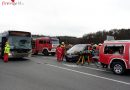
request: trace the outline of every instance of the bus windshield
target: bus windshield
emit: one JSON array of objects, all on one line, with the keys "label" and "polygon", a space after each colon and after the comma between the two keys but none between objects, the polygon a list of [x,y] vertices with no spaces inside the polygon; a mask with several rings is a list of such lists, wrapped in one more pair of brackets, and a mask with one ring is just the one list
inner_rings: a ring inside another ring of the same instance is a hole
[{"label": "bus windshield", "polygon": [[11,48],[14,49],[31,49],[31,38],[30,37],[16,36],[9,36],[9,40]]}]

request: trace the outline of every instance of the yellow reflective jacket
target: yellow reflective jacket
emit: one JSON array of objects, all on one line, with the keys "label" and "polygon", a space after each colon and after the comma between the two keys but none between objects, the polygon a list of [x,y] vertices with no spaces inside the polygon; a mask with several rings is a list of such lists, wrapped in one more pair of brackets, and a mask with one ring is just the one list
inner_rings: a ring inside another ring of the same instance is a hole
[{"label": "yellow reflective jacket", "polygon": [[8,53],[9,55],[10,51],[10,45],[8,44],[6,44],[4,49],[4,53]]}]

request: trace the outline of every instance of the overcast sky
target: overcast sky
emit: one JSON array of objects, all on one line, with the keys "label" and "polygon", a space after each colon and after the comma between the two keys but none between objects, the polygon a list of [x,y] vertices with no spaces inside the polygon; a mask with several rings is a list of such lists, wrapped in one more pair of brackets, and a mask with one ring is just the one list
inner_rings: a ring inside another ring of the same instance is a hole
[{"label": "overcast sky", "polygon": [[118,28],[116,29],[126,28],[126,29],[130,28],[130,0],[15,0],[15,2],[21,1],[24,5],[14,5],[16,6],[10,5],[2,5],[2,1],[9,2],[11,2],[11,0],[0,0],[0,32],[2,32],[5,30],[10,30],[8,29],[14,30],[29,31],[33,34],[47,35],[54,36],[65,36],[63,35],[80,37],[87,33],[100,31],[104,30],[108,30]]}]

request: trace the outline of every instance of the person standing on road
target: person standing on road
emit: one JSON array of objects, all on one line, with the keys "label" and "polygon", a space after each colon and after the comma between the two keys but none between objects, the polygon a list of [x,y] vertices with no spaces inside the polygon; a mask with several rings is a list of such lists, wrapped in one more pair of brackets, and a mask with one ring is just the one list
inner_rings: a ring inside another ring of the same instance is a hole
[{"label": "person standing on road", "polygon": [[88,59],[87,57],[87,60],[88,63],[89,65],[92,60],[92,46],[88,46],[87,55]]},{"label": "person standing on road", "polygon": [[61,60],[63,61],[66,51],[65,43],[63,41],[61,44],[62,51]]},{"label": "person standing on road", "polygon": [[62,49],[60,45],[56,48],[56,51],[57,61],[60,62],[62,58]]},{"label": "person standing on road", "polygon": [[4,52],[4,62],[8,62],[8,56],[10,52],[10,46],[8,40],[5,45]]}]

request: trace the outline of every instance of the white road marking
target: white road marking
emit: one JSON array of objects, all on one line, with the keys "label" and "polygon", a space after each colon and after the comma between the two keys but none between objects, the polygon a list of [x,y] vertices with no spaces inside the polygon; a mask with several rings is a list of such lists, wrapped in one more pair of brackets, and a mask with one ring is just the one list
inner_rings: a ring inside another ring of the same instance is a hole
[{"label": "white road marking", "polygon": [[69,64],[62,64],[69,67],[83,67],[89,69],[100,71],[106,72],[110,72],[111,71],[107,71],[102,69],[93,68],[84,66],[73,65]]},{"label": "white road marking", "polygon": [[78,73],[85,75],[94,77],[103,79],[115,82],[123,84],[130,85],[130,83],[122,81],[121,81],[114,79],[104,77],[92,74],[78,71],[71,69],[66,68],[57,66],[55,65],[49,64],[45,64],[52,67],[55,67],[61,69],[70,71]]},{"label": "white road marking", "polygon": [[110,72],[111,71],[107,71],[102,69],[93,68],[84,66],[82,67],[94,70],[106,72]]},{"label": "white road marking", "polygon": [[78,67],[80,66],[68,64],[62,64],[69,67]]}]

